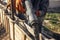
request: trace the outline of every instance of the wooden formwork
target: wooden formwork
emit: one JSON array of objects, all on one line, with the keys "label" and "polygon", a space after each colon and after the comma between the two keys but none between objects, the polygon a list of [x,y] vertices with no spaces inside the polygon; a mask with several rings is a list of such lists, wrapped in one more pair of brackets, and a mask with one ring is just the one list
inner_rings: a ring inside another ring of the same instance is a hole
[{"label": "wooden formwork", "polygon": [[[9,16],[8,14],[7,16],[3,9],[0,9],[1,10],[0,13],[1,17],[0,15],[0,20],[1,22],[0,23],[3,24],[4,28],[5,26],[6,32],[7,33],[9,33],[10,40],[30,40],[30,39],[27,35],[26,37],[27,34],[15,23],[14,22]],[[31,32],[31,31],[30,30],[30,32]]]},{"label": "wooden formwork", "polygon": [[[19,24],[23,25],[21,26],[17,24],[15,20],[13,20],[10,18],[10,15],[8,15],[4,12],[4,10],[1,9],[1,13],[0,14],[1,15],[1,23],[3,24],[6,30],[6,33],[9,33],[10,40],[32,40],[34,38],[34,32],[33,29],[28,25],[26,23],[23,23],[23,22],[19,21]],[[27,32],[24,32],[24,30]],[[24,28],[26,28],[25,30]],[[28,32],[30,32],[29,34]],[[22,29],[23,26],[23,29]],[[20,19],[19,19],[20,20]],[[32,36],[32,37],[31,36]],[[30,37],[31,37],[31,38]]]},{"label": "wooden formwork", "polygon": [[[11,40],[32,40],[27,36],[26,36],[25,32],[15,23],[14,22],[11,18],[8,17],[10,26],[10,36]],[[33,31],[34,30],[30,31],[33,32]],[[22,23],[22,25],[23,25],[23,24]],[[31,30],[31,29],[30,28],[30,30]]]},{"label": "wooden formwork", "polygon": [[[3,9],[0,9],[0,23],[3,24],[4,28],[5,26],[6,32],[7,33],[9,33],[9,39],[12,40],[30,40],[34,39],[34,32],[33,28],[32,28],[24,22],[24,19],[23,21],[19,19],[20,18],[13,16],[19,20],[12,20],[9,14],[8,16],[4,11]],[[41,34],[38,35],[40,36],[39,39],[42,40],[42,38]],[[18,23],[17,24],[17,22],[18,22]],[[29,32],[30,32],[30,33],[29,34]]]}]

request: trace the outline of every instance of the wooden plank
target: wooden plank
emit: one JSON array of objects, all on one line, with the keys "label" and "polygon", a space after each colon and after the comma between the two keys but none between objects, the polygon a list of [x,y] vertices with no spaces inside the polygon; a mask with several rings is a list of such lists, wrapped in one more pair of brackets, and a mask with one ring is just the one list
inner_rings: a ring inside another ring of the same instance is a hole
[{"label": "wooden plank", "polygon": [[10,34],[11,40],[15,39],[13,37],[14,34],[13,33],[13,24],[11,20],[9,20],[10,28]]},{"label": "wooden plank", "polygon": [[[18,40],[25,40],[25,35],[22,31],[17,28],[18,26],[19,28],[19,26],[15,24],[15,35],[18,39],[16,40],[20,39]],[[18,37],[18,35],[19,35],[19,36]]]},{"label": "wooden plank", "polygon": [[25,28],[21,25],[17,25],[20,27],[16,27],[23,32],[30,40],[34,40],[34,36]]}]

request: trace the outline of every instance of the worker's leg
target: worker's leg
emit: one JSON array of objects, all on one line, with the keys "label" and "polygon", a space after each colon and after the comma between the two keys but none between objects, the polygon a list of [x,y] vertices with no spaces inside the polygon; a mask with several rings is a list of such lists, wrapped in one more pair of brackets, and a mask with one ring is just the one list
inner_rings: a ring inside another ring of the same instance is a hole
[{"label": "worker's leg", "polygon": [[39,25],[38,23],[39,27],[39,33],[41,33],[41,30],[44,19],[45,16],[41,16],[43,17],[38,17],[38,19]]},{"label": "worker's leg", "polygon": [[40,17],[38,17],[38,19],[39,25],[38,23],[39,27],[38,25],[39,31],[39,39],[42,40],[43,40],[42,37],[42,25],[44,20],[44,16]]}]

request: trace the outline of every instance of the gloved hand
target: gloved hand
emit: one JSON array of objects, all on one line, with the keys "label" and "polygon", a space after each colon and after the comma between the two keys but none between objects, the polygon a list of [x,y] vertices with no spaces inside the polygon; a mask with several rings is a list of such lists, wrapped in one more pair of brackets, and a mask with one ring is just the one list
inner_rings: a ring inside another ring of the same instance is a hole
[{"label": "gloved hand", "polygon": [[39,10],[36,11],[36,16],[40,16],[41,11]]}]

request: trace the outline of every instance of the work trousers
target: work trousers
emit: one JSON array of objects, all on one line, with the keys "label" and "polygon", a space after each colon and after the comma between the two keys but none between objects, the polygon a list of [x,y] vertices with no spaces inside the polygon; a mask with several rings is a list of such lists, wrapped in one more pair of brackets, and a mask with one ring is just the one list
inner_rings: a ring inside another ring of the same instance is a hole
[{"label": "work trousers", "polygon": [[41,16],[43,17],[37,17],[38,19],[39,24],[38,25],[39,29],[39,33],[41,33],[43,25],[43,23],[45,16]]}]

